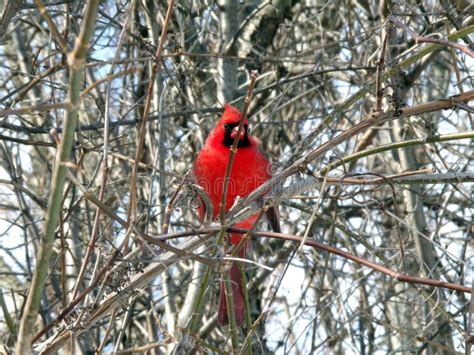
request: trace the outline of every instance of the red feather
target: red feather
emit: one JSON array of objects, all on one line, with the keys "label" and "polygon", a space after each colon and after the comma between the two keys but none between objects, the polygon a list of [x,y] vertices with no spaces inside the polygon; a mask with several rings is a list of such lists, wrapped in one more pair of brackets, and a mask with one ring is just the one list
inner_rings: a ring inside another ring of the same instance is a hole
[{"label": "red feather", "polygon": [[[236,134],[237,127],[241,117],[241,112],[233,106],[226,104],[223,115],[209,135],[195,162],[194,169],[194,174],[197,184],[201,186],[209,196],[213,206],[213,217],[216,218],[219,214],[224,184],[224,178],[230,154],[230,147]],[[230,174],[225,210],[228,211],[234,203],[237,196],[244,197],[270,178],[270,163],[260,149],[258,143],[248,132],[248,122],[245,118],[244,129],[240,137],[238,150],[235,156],[232,170]],[[231,267],[230,273],[237,326],[244,322],[244,311],[245,307],[242,286],[241,274],[238,265],[234,262]],[[227,305],[224,285],[221,281],[221,293],[218,320],[221,325],[228,325]],[[280,232],[277,208],[272,208],[269,214],[274,231]],[[251,228],[257,217],[254,215],[234,226],[242,228]],[[243,235],[231,233],[230,240],[233,245],[237,245]],[[251,245],[247,244],[239,252],[239,256],[245,259],[245,251]],[[199,211],[200,217],[204,218],[205,208],[202,203]]]}]

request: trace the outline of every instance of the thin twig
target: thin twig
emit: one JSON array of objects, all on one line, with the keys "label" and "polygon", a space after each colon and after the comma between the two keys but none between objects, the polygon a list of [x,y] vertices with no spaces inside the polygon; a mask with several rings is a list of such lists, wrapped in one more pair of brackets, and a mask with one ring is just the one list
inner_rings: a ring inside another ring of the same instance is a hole
[{"label": "thin twig", "polygon": [[416,43],[428,43],[440,45],[446,47],[451,47],[457,49],[461,51],[465,54],[473,58],[474,58],[474,52],[467,46],[452,42],[451,41],[439,38],[435,38],[423,36],[418,35],[417,33],[405,24],[393,16],[390,16],[389,20],[395,25],[400,28],[407,32],[408,34],[412,36]]},{"label": "thin twig", "polygon": [[[323,244],[313,239],[306,239],[305,245],[337,255],[338,255],[368,267],[376,271],[381,272],[399,281],[409,283],[420,284],[452,290],[467,293],[471,293],[471,287],[433,279],[414,276],[399,272],[388,268],[384,266],[370,261],[364,258],[357,256],[334,247]],[[273,238],[297,243],[301,243],[303,238],[299,236],[273,232],[254,232],[252,235],[259,238]],[[168,240],[172,238],[197,235],[201,234],[206,235],[220,231],[218,227],[214,227],[196,231],[189,231],[162,236],[155,238],[159,240],[163,238]],[[244,234],[250,230],[239,228],[229,227],[226,232]]]},{"label": "thin twig", "polygon": [[[147,285],[161,273],[170,265],[183,259],[177,258],[174,252],[167,252],[160,255],[158,260],[154,261],[138,273],[131,278],[129,283],[119,292],[114,292],[106,296],[99,305],[89,312],[89,316],[87,322],[93,323],[106,316],[113,309],[117,306],[123,297],[128,295],[138,289]],[[70,329],[66,329],[45,342],[41,346],[41,353],[45,355],[56,351],[70,338],[71,334]],[[202,237],[189,239],[180,245],[180,249],[185,253],[191,253],[202,245],[210,240],[213,234]],[[78,336],[87,329],[83,327],[79,327],[73,331]],[[58,324],[58,318],[45,328],[51,329],[53,324]],[[35,335],[35,340],[41,336],[39,333]],[[48,330],[44,329],[40,332],[43,334]]]},{"label": "thin twig", "polygon": [[67,279],[66,272],[67,274],[66,265],[66,261],[67,243],[65,234],[64,229],[64,223],[63,214],[61,211],[59,218],[59,224],[60,246],[60,260],[61,282],[62,298],[61,300],[63,309],[67,304]]},{"label": "thin twig", "polygon": [[[237,133],[230,149],[229,156],[224,177],[224,181],[222,195],[219,208],[220,213],[219,214],[222,228],[217,241],[218,245],[222,245],[225,234],[225,211],[227,203],[227,196],[229,183],[234,161],[238,148],[237,148],[243,128],[247,113],[252,97],[253,90],[258,74],[257,70],[251,72],[249,87],[240,119]],[[237,330],[234,308],[233,293],[229,270],[222,268],[224,272],[223,273],[227,306],[227,310],[230,328],[231,337],[233,348],[235,349],[238,343]]]},{"label": "thin twig", "polygon": [[110,334],[115,324],[115,318],[117,313],[117,309],[114,309],[111,314],[108,324],[102,339],[96,351],[97,354],[101,354],[103,349],[105,346],[108,340]]},{"label": "thin twig", "polygon": [[63,37],[60,33],[55,23],[47,11],[46,8],[41,0],[35,0],[35,3],[40,13],[43,17],[47,23],[49,28],[57,42],[63,54],[67,54],[68,50],[67,49],[67,44]]},{"label": "thin twig", "polygon": [[[349,253],[310,239],[304,243],[307,245],[348,259],[368,267],[376,271],[381,272],[393,278],[398,281],[449,289],[460,292],[467,293],[471,293],[471,288],[458,284],[437,280],[409,275],[392,270],[386,267]],[[125,296],[130,290],[139,288],[142,285],[147,284],[149,279],[162,272],[168,263],[166,258],[173,257],[169,252],[167,255],[163,255],[163,259],[148,266],[143,272],[138,274],[130,280],[130,283],[122,292]],[[99,307],[92,312],[89,322],[95,322],[104,317],[110,310],[115,308],[117,304],[119,295],[118,293],[113,293],[103,300]],[[156,241],[163,241],[183,237],[188,237],[196,235],[207,235],[208,239],[214,234],[220,232],[220,227],[214,227],[197,231],[193,230],[165,235],[153,238]],[[59,334],[43,344],[42,348],[43,354],[50,354],[59,348],[72,335],[68,329]],[[262,238],[273,238],[290,241],[297,244],[301,243],[302,238],[298,236],[272,232],[254,232],[253,235]],[[184,243],[190,246],[197,242],[192,248],[196,248],[201,245],[203,241],[198,238],[193,238]],[[249,230],[237,228],[228,228],[227,232],[246,234]],[[75,330],[76,335],[79,335],[85,330],[82,328]],[[184,245],[182,249],[188,249]]]},{"label": "thin twig", "polygon": [[256,80],[258,77],[258,71],[252,71],[251,74],[250,81],[246,98],[245,97],[244,107],[242,111],[242,115],[240,119],[237,133],[231,146],[227,165],[224,178],[224,182],[222,195],[219,208],[220,213],[219,213],[221,224],[224,224],[225,220],[225,209],[226,205],[228,188],[234,160],[237,153],[238,148],[238,144],[243,127],[244,123],[250,103],[252,99],[253,94],[253,90]]},{"label": "thin twig", "polygon": [[[16,109],[10,109],[0,110],[0,117],[4,117],[13,115],[32,114],[59,109],[68,109],[68,102],[61,102],[59,103],[44,103]],[[85,98],[89,93],[102,83],[109,83],[113,80],[120,77],[137,72],[140,69],[137,67],[134,67],[118,72],[112,75],[108,75],[101,79],[96,81],[81,92],[81,98]],[[48,133],[49,129],[46,127],[37,127],[39,130],[32,131],[28,133]],[[99,129],[104,128],[104,123],[97,123],[97,128],[90,127],[89,129]],[[81,131],[85,131],[80,125],[77,129]],[[62,128],[56,128],[56,132],[61,132]],[[21,131],[20,127],[18,127],[15,131]],[[136,123],[140,121],[135,121]]]},{"label": "thin twig", "polygon": [[430,136],[409,140],[382,145],[352,154],[348,155],[329,164],[328,166],[321,169],[319,174],[323,175],[330,171],[350,162],[359,160],[359,159],[377,154],[386,151],[393,150],[430,143],[443,142],[455,140],[470,139],[474,139],[474,131],[468,131],[466,132],[454,133],[442,135]]},{"label": "thin twig", "polygon": [[164,234],[167,234],[169,229],[171,216],[173,211],[174,205],[179,194],[188,178],[190,174],[189,170],[182,178],[181,180],[170,199],[165,209],[165,214],[163,220],[162,228],[161,232]]},{"label": "thin twig", "polygon": [[136,183],[139,164],[143,153],[143,148],[148,118],[151,107],[151,103],[156,79],[158,72],[161,67],[161,57],[167,35],[172,13],[174,6],[174,0],[170,0],[168,6],[162,31],[159,42],[159,45],[156,52],[147,90],[143,112],[142,120],[140,124],[133,168],[130,179],[130,201],[127,213],[127,218],[130,223],[135,213],[137,194],[137,188]]},{"label": "thin twig", "polygon": [[[172,246],[165,243],[165,242],[157,240],[150,236],[144,233],[138,233],[132,225],[118,216],[107,206],[96,197],[85,189],[77,179],[71,174],[69,174],[69,178],[75,185],[82,192],[86,198],[99,208],[106,214],[127,229],[126,235],[129,236],[132,231],[144,240],[172,253],[182,257],[191,258],[210,266],[213,263],[207,259]],[[122,249],[126,243],[127,237],[121,244],[121,245],[115,249],[105,266],[102,267],[95,278],[83,292],[81,293],[70,302],[67,307],[62,310],[54,322],[50,323],[34,336],[34,341],[38,340],[43,335],[56,324],[65,318],[97,285],[112,268],[114,263],[122,252]]]},{"label": "thin twig", "polygon": [[[257,188],[246,197],[240,200],[236,205],[233,210],[228,213],[227,222],[241,212],[243,208],[271,191],[289,177],[305,169],[310,162],[356,135],[379,123],[425,113],[438,111],[455,107],[457,102],[468,102],[474,99],[474,90],[469,91],[446,99],[434,101],[412,107],[405,108],[399,112],[389,112],[378,115],[374,115],[362,121],[330,140],[324,143],[297,160],[287,168]],[[233,220],[229,223],[236,223]]]},{"label": "thin twig", "polygon": [[10,332],[11,336],[15,337],[16,335],[16,327],[12,317],[6,303],[4,297],[3,290],[4,289],[0,288],[0,307],[2,310],[3,318],[9,332]]},{"label": "thin twig", "polygon": [[[106,77],[103,81],[107,82],[106,91],[106,97],[104,117],[104,137],[102,161],[100,189],[98,199],[102,202],[104,198],[106,190],[109,171],[108,161],[109,147],[109,132],[110,122],[109,115],[110,97],[111,81],[114,76],[113,72],[115,68],[115,62],[113,62],[109,71]],[[88,265],[89,260],[93,253],[99,234],[101,209],[97,206],[95,213],[92,230],[89,242],[87,246],[86,252],[82,261],[79,273],[76,280],[71,297],[72,300],[76,298],[80,286]],[[125,39],[124,35],[126,31],[131,14],[126,18],[116,49],[120,49]],[[116,50],[115,61],[119,59],[120,50]],[[85,90],[81,93],[81,97],[83,97],[89,92]],[[92,90],[93,85],[86,90]]]},{"label": "thin twig", "polygon": [[376,104],[374,112],[382,112],[382,101],[384,94],[382,87],[382,74],[386,60],[386,55],[389,37],[391,32],[390,25],[388,22],[388,27],[382,41],[382,45],[379,58],[376,64],[376,77],[375,88]]},{"label": "thin twig", "polygon": [[70,108],[66,113],[64,125],[65,129],[57,155],[52,179],[45,225],[45,230],[37,257],[37,263],[21,319],[16,349],[16,354],[31,354],[31,342],[41,298],[48,273],[53,249],[55,232],[57,227],[65,183],[66,169],[64,163],[69,160],[72,148],[76,123],[78,117],[80,98],[80,90],[82,82],[85,59],[94,30],[99,0],[88,0],[79,35],[74,48],[68,59],[68,63],[70,70],[70,77],[68,97]]},{"label": "thin twig", "polygon": [[[83,194],[85,198],[101,209],[103,213],[107,215],[117,222],[123,227],[128,230],[130,228],[134,226],[118,216],[110,207],[106,205],[102,202],[94,195],[84,188],[78,180],[71,174],[69,176],[70,179],[75,185]],[[188,257],[203,263],[207,265],[213,265],[213,263],[207,259],[199,256],[192,253],[187,252],[174,247],[163,242],[158,241],[148,234],[138,232],[134,227],[133,230],[134,233],[145,241],[150,242],[156,245],[165,250],[176,254],[182,257]]]},{"label": "thin twig", "polygon": [[[348,174],[348,176],[369,175],[373,175],[385,180],[389,186],[392,193],[394,210],[397,217],[400,215],[398,209],[397,201],[397,197],[394,185],[388,178],[380,174],[375,173],[371,172],[369,173],[364,173]],[[397,235],[399,240],[400,250],[402,265],[402,270],[407,273],[407,269],[405,261],[405,255],[403,241],[400,228],[399,219],[395,219],[397,230]],[[380,206],[383,211],[385,210],[384,206]],[[343,180],[346,176],[340,178]]]}]

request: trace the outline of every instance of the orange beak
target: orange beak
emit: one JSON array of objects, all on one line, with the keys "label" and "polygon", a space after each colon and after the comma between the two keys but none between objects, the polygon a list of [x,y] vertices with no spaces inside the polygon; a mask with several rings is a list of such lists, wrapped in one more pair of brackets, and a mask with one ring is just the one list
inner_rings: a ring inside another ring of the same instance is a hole
[{"label": "orange beak", "polygon": [[[233,140],[237,136],[239,127],[237,126],[233,128],[231,133],[231,137]],[[245,127],[243,127],[240,133],[240,135],[239,139],[242,140],[244,138],[245,132]]]}]

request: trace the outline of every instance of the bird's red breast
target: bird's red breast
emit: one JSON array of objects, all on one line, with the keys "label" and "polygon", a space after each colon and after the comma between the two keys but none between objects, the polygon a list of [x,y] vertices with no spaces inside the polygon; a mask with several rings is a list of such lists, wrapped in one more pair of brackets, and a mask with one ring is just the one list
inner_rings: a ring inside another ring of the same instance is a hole
[{"label": "bird's red breast", "polygon": [[[241,117],[240,111],[230,105],[226,105],[222,116],[208,136],[204,146],[198,156],[194,168],[194,173],[197,184],[201,186],[209,196],[213,206],[213,218],[218,217],[224,185],[224,180],[230,154],[230,147]],[[270,162],[260,150],[258,142],[248,133],[248,120],[244,120],[244,127],[240,136],[238,149],[234,159],[233,167],[229,179],[225,210],[228,211],[234,203],[237,196],[244,197],[270,178]],[[250,228],[255,220],[254,216],[236,225],[243,228]],[[202,218],[205,211],[201,208],[200,213]],[[239,241],[232,238],[233,245]],[[226,141],[226,135],[232,139]]]}]

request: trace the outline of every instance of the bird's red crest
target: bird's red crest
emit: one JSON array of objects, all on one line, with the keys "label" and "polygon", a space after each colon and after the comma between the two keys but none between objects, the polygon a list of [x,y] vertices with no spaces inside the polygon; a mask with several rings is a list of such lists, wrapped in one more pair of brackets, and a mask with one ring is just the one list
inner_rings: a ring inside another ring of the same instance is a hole
[{"label": "bird's red crest", "polygon": [[[230,123],[239,123],[240,119],[241,119],[242,113],[235,107],[229,104],[225,104],[223,114],[218,124],[223,125],[221,124]],[[244,124],[248,124],[248,119],[246,118],[244,122]]]}]

